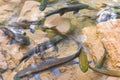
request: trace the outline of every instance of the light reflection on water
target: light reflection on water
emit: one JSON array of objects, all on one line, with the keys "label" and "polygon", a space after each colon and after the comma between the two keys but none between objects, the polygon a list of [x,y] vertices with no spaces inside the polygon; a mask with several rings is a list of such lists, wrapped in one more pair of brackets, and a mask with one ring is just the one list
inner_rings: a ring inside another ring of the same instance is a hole
[{"label": "light reflection on water", "polygon": [[[66,12],[65,17],[67,17],[71,19],[71,22],[75,29],[76,28],[80,28],[80,29],[84,27],[91,26],[95,25],[97,21],[100,22],[106,21],[107,20],[111,18],[111,19],[115,19],[116,17],[116,15],[114,13],[115,13],[113,9],[109,9],[111,10],[107,9],[109,10],[108,13],[112,13],[111,12],[113,13],[112,16],[113,17],[107,17],[110,15],[106,16],[108,15],[104,15],[102,14],[106,11],[104,11],[100,14],[98,15],[100,16],[96,22],[95,17],[97,17],[97,13],[102,10],[99,9],[98,11],[88,10],[84,9],[86,10],[80,10],[79,13],[74,15],[73,13],[72,15],[72,12],[67,13]],[[120,1],[120,0],[80,0],[78,1],[82,3],[88,4],[93,7],[98,8],[100,8],[98,7],[102,5],[102,3],[103,3],[115,5],[118,5]],[[67,6],[66,4],[62,4],[66,2],[64,1],[70,1],[68,0],[59,0],[59,2],[57,2],[53,5],[50,7],[53,7],[53,10]],[[79,0],[77,0],[75,0],[77,1]]]},{"label": "light reflection on water", "polygon": [[110,20],[118,18],[117,17],[117,15],[113,7],[109,5],[105,8],[100,10],[97,14],[98,17],[97,20],[98,23]]},{"label": "light reflection on water", "polygon": [[[79,34],[81,28],[90,26],[94,26],[95,25],[99,22],[108,21],[106,20],[112,19],[116,19],[117,16],[113,8],[111,6],[110,8],[106,7],[102,8],[103,9],[103,13],[101,10],[100,6],[105,3],[106,4],[111,5],[115,5],[113,6],[118,5],[119,5],[120,1],[120,0],[78,0],[82,3],[84,3],[96,8],[98,8],[98,10],[96,11],[90,10],[84,9],[86,10],[80,10],[79,13],[74,15],[74,14],[71,13],[73,12],[67,13],[63,16],[70,18],[71,20],[71,22],[73,26],[76,30],[75,32],[78,34]],[[98,12],[100,12],[99,15],[98,14],[97,16]],[[62,5],[59,6],[62,7]]]}]

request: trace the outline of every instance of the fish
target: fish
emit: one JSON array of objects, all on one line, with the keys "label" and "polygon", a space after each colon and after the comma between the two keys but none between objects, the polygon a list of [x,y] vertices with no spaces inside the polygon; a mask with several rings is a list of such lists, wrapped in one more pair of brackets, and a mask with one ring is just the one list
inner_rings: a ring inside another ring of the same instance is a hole
[{"label": "fish", "polygon": [[85,73],[86,72],[88,71],[88,62],[87,55],[82,49],[79,56],[79,64],[81,71]]},{"label": "fish", "polygon": [[108,76],[116,77],[120,77],[120,71],[114,70],[103,69],[95,68],[89,65],[89,68],[94,71]]},{"label": "fish", "polygon": [[55,10],[52,11],[44,15],[46,16],[43,17],[47,17],[54,14],[60,14],[61,16],[65,14],[64,13],[72,11],[75,11],[72,13],[78,13],[79,11],[80,10],[85,9],[89,9],[89,5],[85,4],[81,4],[83,3],[79,4],[78,4],[66,7]]},{"label": "fish", "polygon": [[103,65],[105,61],[107,53],[107,51],[104,44],[103,43],[104,53],[104,54],[95,66],[95,67],[90,66],[92,65],[88,65],[89,68],[94,71],[105,75],[116,77],[120,77],[120,71],[113,70],[109,70],[105,68],[103,68]]},{"label": "fish", "polygon": [[101,69],[103,66],[106,59],[107,51],[104,45],[103,46],[104,50],[104,54],[103,55],[96,65],[95,64],[95,68],[97,68]]},{"label": "fish", "polygon": [[[60,58],[49,58],[41,62],[39,62],[35,64],[30,65],[20,71],[15,74],[14,79],[14,80],[18,80],[26,77],[33,77],[37,74],[38,76],[38,73],[46,71],[52,68],[60,67],[61,66],[75,59],[76,57],[77,59],[80,55],[82,50],[82,44],[80,44],[79,49],[81,50],[79,50],[75,53],[72,55],[66,57]],[[88,67],[94,71],[100,73],[111,76],[120,77],[120,71],[110,70],[104,69],[100,69],[93,67],[89,64]]]},{"label": "fish", "polygon": [[33,21],[26,21],[26,20],[19,22],[11,22],[13,23],[8,25],[8,26],[12,26],[23,29],[30,29],[30,32],[33,33],[35,32],[35,28],[33,28],[29,27],[33,25],[34,26],[38,26],[43,25],[43,24],[45,20],[44,18],[40,18],[39,20]]},{"label": "fish", "polygon": [[[57,47],[57,44],[66,38],[66,36],[60,36],[60,35],[55,36],[55,37],[49,40],[39,44],[35,47],[30,50],[28,52],[25,53],[25,55],[20,59],[19,64],[16,67],[17,68],[25,60],[29,58],[33,55],[35,54],[38,54],[43,59],[45,50],[46,50],[52,47],[55,47],[55,46]],[[57,49],[56,51],[58,51]],[[58,49],[58,48],[57,48]]]},{"label": "fish", "polygon": [[40,11],[44,11],[45,10],[47,6],[48,0],[42,0],[40,5],[39,8]]},{"label": "fish", "polygon": [[[38,73],[41,72],[48,70],[52,68],[54,68],[60,66],[69,62],[73,60],[78,57],[81,51],[81,49],[80,47],[80,51],[79,49],[75,54],[65,57],[61,58],[51,58],[41,62],[34,64],[31,65],[18,72],[14,77],[14,80],[19,80],[21,78],[27,77],[32,75],[33,73],[33,75]],[[81,44],[80,43],[81,47],[83,46]]]},{"label": "fish", "polygon": [[19,22],[12,22],[14,23],[7,25],[10,26],[20,27],[24,29],[28,29],[30,25],[39,25],[43,22],[39,21],[23,21]]},{"label": "fish", "polygon": [[10,26],[6,27],[4,25],[0,25],[0,29],[10,38],[12,39],[10,40],[12,43],[13,40],[17,42],[18,44],[23,45],[29,46],[30,45],[30,41],[28,36],[27,38],[26,34],[25,36],[24,33],[22,33],[21,29],[17,29],[14,27],[8,27]]}]

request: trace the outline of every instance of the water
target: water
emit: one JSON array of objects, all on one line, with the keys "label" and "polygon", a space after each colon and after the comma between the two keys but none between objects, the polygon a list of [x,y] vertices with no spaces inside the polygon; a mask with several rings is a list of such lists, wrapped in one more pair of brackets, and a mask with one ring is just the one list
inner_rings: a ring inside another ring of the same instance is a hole
[{"label": "water", "polygon": [[98,17],[97,20],[98,23],[110,20],[118,18],[117,17],[117,15],[113,7],[109,5],[105,8],[102,8],[97,14]]},{"label": "water", "polygon": [[[72,12],[67,13],[64,15],[62,16],[68,18],[72,21],[70,21],[72,25],[72,29],[73,27],[76,28],[76,31],[75,31],[78,36],[80,33],[80,29],[84,27],[88,27],[91,26],[96,25],[95,23],[97,22],[98,23],[113,19],[116,19],[117,17],[116,11],[112,6],[108,6],[100,9],[97,8],[99,8],[98,6],[99,6],[103,3],[105,3],[115,5],[119,4],[120,0],[78,0],[82,3],[88,4],[93,7],[95,7],[95,8],[99,9],[97,11],[89,10],[85,10],[87,9],[79,11],[79,13],[74,15]],[[73,46],[73,44],[72,42],[68,48],[68,45],[65,46],[67,47],[62,46],[61,51],[61,53],[65,53],[63,55],[67,54],[71,54],[73,49],[76,50],[76,47]],[[64,3],[65,0],[62,0],[63,1],[60,3],[55,3],[55,4],[50,7],[52,7],[49,11],[52,9],[55,9],[53,10],[64,7],[65,6],[69,6]],[[34,35],[35,36],[37,37],[34,38],[35,37],[31,38],[30,36],[30,39],[34,39],[35,43],[37,40],[37,43],[41,43],[42,39],[40,42],[40,39],[44,38],[40,36],[44,33],[41,33],[40,35],[36,33],[38,31],[36,31]],[[8,21],[8,24],[11,24],[16,21],[16,15],[14,15],[6,21]],[[37,16],[36,13],[32,15],[28,14],[29,16],[30,17],[31,17],[33,21],[38,19],[34,18]],[[66,77],[67,77],[69,77],[72,79],[70,80],[74,80],[73,77],[71,77],[68,75],[68,76],[62,74],[62,75],[61,74],[59,78],[58,76],[59,79],[63,75],[64,76],[65,76],[65,78],[63,80],[67,79],[68,80]],[[80,78],[82,78],[81,80],[84,78],[86,80],[93,79],[93,77],[88,79],[88,77],[82,75],[81,77],[79,74]],[[39,75],[37,75],[35,76],[36,80],[38,80],[40,78]],[[33,30],[35,26],[34,25],[30,25],[31,30]],[[80,36],[81,39],[82,37],[85,41],[86,37],[82,36]],[[93,17],[97,18],[94,20],[90,19]],[[66,73],[66,74],[71,74],[68,70]],[[27,35],[31,36],[31,35],[29,32]],[[58,75],[61,73],[57,72],[56,74]],[[72,71],[71,69],[75,68],[74,67],[69,69]],[[69,68],[70,67],[67,67],[67,71]],[[86,16],[87,16],[86,19],[84,19],[85,17]],[[38,37],[41,37],[37,39],[36,38]],[[61,57],[63,56],[60,53]],[[76,77],[76,74],[74,74],[73,76],[75,75]],[[46,7],[49,8],[49,7],[50,6]],[[77,73],[79,71],[75,72]],[[21,31],[16,31],[19,32]],[[60,1],[61,1],[61,0],[58,0]],[[84,14],[85,16],[83,16]],[[50,77],[52,77],[51,75]],[[45,78],[44,80],[46,80]],[[57,80],[56,78],[55,80]],[[96,80],[95,78],[94,80]],[[99,80],[101,80],[100,78]]]}]

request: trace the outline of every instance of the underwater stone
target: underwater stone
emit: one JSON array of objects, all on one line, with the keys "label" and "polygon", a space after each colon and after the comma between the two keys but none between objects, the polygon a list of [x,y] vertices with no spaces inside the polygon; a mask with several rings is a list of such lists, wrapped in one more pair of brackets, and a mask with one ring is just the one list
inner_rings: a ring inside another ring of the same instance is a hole
[{"label": "underwater stone", "polygon": [[46,20],[44,24],[44,26],[50,27],[48,28],[55,27],[56,25],[56,29],[63,34],[67,33],[67,31],[68,33],[71,27],[71,24],[69,19],[61,16],[58,14],[54,15],[52,15],[46,18]]}]

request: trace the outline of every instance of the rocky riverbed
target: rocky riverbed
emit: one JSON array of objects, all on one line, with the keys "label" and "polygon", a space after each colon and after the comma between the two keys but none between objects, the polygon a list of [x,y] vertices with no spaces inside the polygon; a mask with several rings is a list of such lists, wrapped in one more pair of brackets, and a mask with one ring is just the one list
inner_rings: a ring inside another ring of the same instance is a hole
[{"label": "rocky riverbed", "polygon": [[[107,57],[107,60],[106,65],[108,65],[108,68],[112,69],[119,70],[119,43],[119,37],[118,39],[119,33],[119,28],[120,28],[119,24],[120,20],[115,21],[115,24],[113,23],[114,21],[100,23],[100,24],[95,25],[94,21],[90,20],[81,21],[84,19],[81,17],[82,13],[87,15],[90,14],[94,16],[98,13],[86,10],[85,11],[81,11],[76,15],[71,14],[73,13],[68,13],[63,16],[55,15],[53,15],[47,18],[44,24],[46,26],[52,27],[57,25],[57,28],[61,33],[66,34],[71,28],[75,28],[76,31],[73,32],[75,32],[74,36],[77,37],[79,41],[83,42],[85,48],[86,47],[90,55],[87,55],[89,56],[91,60],[90,54],[91,55],[93,60],[98,61],[98,60],[103,53],[103,47],[101,43],[101,41],[103,41],[109,53]],[[38,44],[43,42],[47,40],[49,40],[46,33],[40,30],[35,30],[37,31],[33,34],[28,31],[30,30],[24,30],[27,34],[27,35],[30,39],[31,43],[30,45],[24,48],[20,48],[20,45],[18,44],[6,45],[9,40],[9,38],[5,37],[2,36],[3,31],[0,31],[0,72],[4,74],[2,74],[4,80],[13,80],[14,75],[19,71],[24,68],[28,65],[38,62],[42,61],[41,60],[37,55],[35,55],[28,60],[27,62],[23,62],[16,71],[12,71],[13,69],[18,63],[21,58],[28,50],[32,48]],[[0,0],[0,22],[6,24],[16,21],[18,22],[23,20],[32,21],[37,20],[50,10],[53,10],[61,7],[62,6],[66,6],[66,4],[58,3],[54,4],[54,6],[50,7],[49,7],[44,11],[43,12],[39,10],[39,7],[40,3],[36,1],[32,0]],[[64,65],[58,68],[60,70],[61,74],[60,76],[56,76],[48,71],[47,71],[40,73],[41,79],[44,80],[120,80],[120,78],[113,77],[109,77],[104,75],[99,74],[91,70],[88,70],[88,72],[84,73],[81,71],[78,64],[74,64],[76,65]],[[46,51],[45,57],[51,56],[61,58],[59,57],[64,57],[72,54],[76,52],[77,48],[77,47],[76,43],[72,40],[66,40],[58,44],[59,49],[59,53],[57,55],[53,48],[50,49]],[[83,3],[94,4],[93,6],[94,6],[98,7],[103,1],[107,3],[113,3],[113,1],[109,0],[101,0],[101,2],[98,2],[98,0],[91,0],[93,1],[85,0],[79,0]],[[28,79],[28,78],[24,80],[34,80],[34,78]],[[95,36],[99,34],[100,38]],[[113,40],[113,43],[110,43],[110,40]],[[87,27],[85,28],[81,30],[82,27]],[[115,5],[118,2],[114,2]],[[75,60],[78,61],[78,59]]]}]

